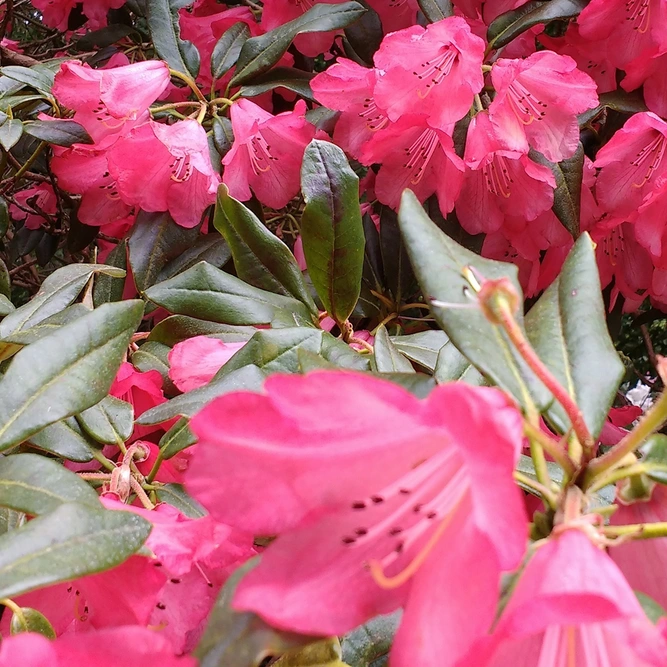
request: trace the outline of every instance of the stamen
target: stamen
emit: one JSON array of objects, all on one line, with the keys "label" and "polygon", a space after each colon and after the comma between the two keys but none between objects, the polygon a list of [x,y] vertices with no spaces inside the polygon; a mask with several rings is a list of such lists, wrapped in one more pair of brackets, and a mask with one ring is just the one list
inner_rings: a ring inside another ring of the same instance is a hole
[{"label": "stamen", "polygon": [[641,34],[645,34],[648,30],[650,26],[650,0],[628,0],[625,4],[627,15],[625,19],[634,23],[633,29]]},{"label": "stamen", "polygon": [[374,100],[367,98],[363,103],[364,110],[358,114],[358,115],[365,120],[367,128],[372,132],[377,132],[388,124],[389,120],[382,111],[379,110]]},{"label": "stamen", "polygon": [[250,160],[251,166],[255,175],[266,172],[271,168],[270,161],[278,159],[271,155],[269,144],[260,132],[256,132],[258,133],[250,139],[246,146]]},{"label": "stamen", "polygon": [[409,148],[405,149],[409,160],[402,166],[410,171],[410,183],[416,185],[421,181],[426,171],[426,167],[439,145],[439,139],[437,133],[432,128],[427,128],[421,133]]},{"label": "stamen", "polygon": [[533,122],[542,120],[545,116],[548,105],[542,102],[517,80],[515,80],[510,85],[507,92],[507,97],[515,114],[522,124],[529,125]]},{"label": "stamen", "polygon": [[189,155],[175,157],[173,162],[170,164],[171,172],[170,179],[178,182],[185,182],[191,177],[193,170]]},{"label": "stamen", "polygon": [[511,191],[510,186],[514,181],[509,175],[509,171],[506,158],[503,156],[494,155],[491,162],[483,167],[482,171],[484,176],[487,188],[492,194],[506,198],[511,197]]},{"label": "stamen", "polygon": [[663,160],[667,143],[663,134],[659,133],[650,143],[637,153],[636,157],[630,164],[638,169],[646,162],[650,159],[650,161],[643,176],[639,182],[633,182],[632,186],[638,188],[644,185],[653,178],[654,174],[662,165]]},{"label": "stamen", "polygon": [[430,78],[430,81],[422,88],[417,88],[417,94],[420,99],[424,99],[429,94],[433,88],[444,80],[451,71],[452,67],[458,56],[458,51],[451,47],[447,46],[443,52],[434,58],[420,65],[421,71],[413,71],[413,75],[417,77],[420,81]]}]

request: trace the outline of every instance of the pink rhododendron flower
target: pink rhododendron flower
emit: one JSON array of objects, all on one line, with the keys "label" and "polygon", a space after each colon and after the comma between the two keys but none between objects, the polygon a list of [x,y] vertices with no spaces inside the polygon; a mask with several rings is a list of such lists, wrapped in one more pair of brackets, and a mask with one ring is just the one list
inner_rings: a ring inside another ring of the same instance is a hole
[{"label": "pink rhododendron flower", "polygon": [[169,376],[179,390],[185,392],[201,387],[208,383],[228,360],[240,349],[244,346],[246,342],[235,342],[227,343],[221,340],[204,336],[196,336],[177,343],[168,354],[170,367]]},{"label": "pink rhododendron flower", "polygon": [[655,187],[650,191],[637,211],[636,215],[631,216],[635,219],[634,230],[637,241],[648,250],[651,255],[653,264],[662,268],[667,268],[667,219],[665,215],[665,208],[667,204],[667,176],[662,176],[655,181]]},{"label": "pink rhododendron flower", "polygon": [[643,85],[643,98],[649,110],[662,117],[667,116],[667,49],[656,49],[644,52],[625,67],[626,75],[621,82],[623,90],[632,91]]},{"label": "pink rhododendron flower", "polygon": [[39,229],[44,221],[48,219],[45,217],[57,214],[57,198],[50,184],[41,183],[31,187],[20,191],[15,194],[14,199],[15,203],[12,203],[9,208],[9,212],[13,220],[24,221],[24,226],[28,229],[34,230]]},{"label": "pink rhododendron flower", "polygon": [[581,36],[593,40],[607,39],[609,60],[622,70],[631,61],[654,46],[667,47],[667,32],[665,28],[667,20],[667,3],[663,0],[593,0],[582,10],[577,19]]},{"label": "pink rhododendron flower", "polygon": [[[166,401],[162,389],[162,378],[158,371],[152,370],[144,372],[137,371],[131,363],[123,362],[109,391],[110,395],[132,404],[134,408],[135,419],[148,410]],[[133,433],[130,442],[142,438],[158,430],[165,430],[163,425],[144,426],[135,424]]]},{"label": "pink rhododendron flower", "polygon": [[24,633],[5,637],[0,645],[0,667],[15,667],[22,665],[34,667],[116,667],[123,665],[130,667],[137,665],[160,665],[160,667],[195,667],[196,663],[195,659],[190,657],[176,657],[168,640],[162,636],[160,632],[137,626],[126,626],[81,634],[64,636],[52,642],[38,633]]},{"label": "pink rhododendron flower", "polygon": [[76,145],[68,148],[54,146],[51,167],[58,180],[58,186],[70,192],[82,195],[78,213],[79,220],[85,224],[96,226],[107,225],[128,218],[133,208],[120,198],[116,181],[109,171],[108,152],[82,145]]},{"label": "pink rhododendron flower", "polygon": [[[610,555],[626,577],[632,588],[647,595],[664,607],[667,603],[667,538],[662,537],[648,540],[638,540],[619,545],[610,551]],[[617,496],[618,508],[609,521],[612,525],[653,523],[667,521],[667,487],[655,483],[649,499],[630,503]]]},{"label": "pink rhododendron flower", "polygon": [[218,519],[262,535],[279,535],[263,553],[260,564],[243,579],[234,601],[235,608],[255,611],[276,626],[310,634],[340,634],[375,616],[403,606],[406,612],[394,646],[393,665],[452,666],[473,640],[488,629],[496,611],[500,572],[517,566],[525,549],[526,521],[521,494],[512,481],[512,470],[522,445],[521,417],[498,390],[455,384],[438,386],[423,402],[396,385],[363,374],[337,371],[268,377],[262,394],[237,392],[216,399],[195,416],[190,425],[200,440],[185,478],[187,489]]},{"label": "pink rhododendron flower", "polygon": [[262,203],[274,209],[282,208],[299,192],[301,164],[305,148],[315,135],[315,127],[305,120],[306,105],[302,99],[297,102],[293,111],[279,114],[275,116],[248,100],[240,99],[232,105],[230,114],[234,135],[233,146],[223,159],[223,181],[228,188],[231,196],[244,201],[250,199],[253,191]]},{"label": "pink rhododendron flower", "polygon": [[464,160],[469,168],[466,172],[463,186],[456,205],[458,220],[468,233],[494,232],[500,229],[507,215],[531,221],[552,207],[556,183],[552,172],[548,167],[535,163],[523,153],[504,149],[496,136],[487,113],[483,112],[478,114],[471,120],[468,130]]},{"label": "pink rhododendron flower", "polygon": [[473,20],[479,16],[483,17],[485,23],[489,24],[500,15],[524,5],[529,0],[453,0],[452,4],[466,16]]},{"label": "pink rhododendron flower", "polygon": [[595,164],[600,170],[596,186],[596,195],[599,203],[606,212],[614,216],[624,216],[637,210],[649,193],[655,186],[657,180],[667,174],[667,161],[665,154],[667,146],[667,122],[652,113],[648,112],[632,115],[625,124],[597,154]]},{"label": "pink rhododendron flower", "polygon": [[384,35],[415,25],[417,22],[417,14],[419,10],[419,5],[417,0],[392,0],[390,3],[385,0],[369,0],[368,5],[379,14]]},{"label": "pink rhododendron flower", "polygon": [[171,125],[167,125],[151,121],[138,127],[112,147],[109,152],[109,171],[116,180],[119,195],[128,205],[136,205],[146,211],[169,211],[175,222],[184,227],[191,228],[200,223],[203,212],[214,201],[220,180],[211,163],[206,131],[196,120],[187,119]]},{"label": "pink rhododendron flower", "polygon": [[630,427],[634,421],[644,413],[640,407],[633,405],[628,405],[622,407],[610,409],[607,419],[604,424],[599,439],[601,444],[606,445],[615,445],[628,433],[628,429],[623,427]]},{"label": "pink rhododendron flower", "polygon": [[422,202],[436,192],[440,209],[445,215],[451,211],[463,183],[464,162],[456,155],[451,136],[445,132],[428,125],[424,116],[405,115],[397,122],[378,132],[363,148],[361,160],[364,164],[380,163],[381,167],[376,177],[374,189],[379,201],[393,208],[398,207],[403,189],[410,188]]},{"label": "pink rhododendron flower", "polygon": [[388,125],[389,121],[384,111],[378,108],[373,98],[373,90],[378,77],[375,69],[365,68],[345,58],[339,58],[336,63],[323,72],[316,75],[310,83],[316,99],[325,106],[342,112],[336,123],[333,136],[334,142],[354,157],[358,158],[365,143],[373,137],[374,133]]},{"label": "pink rhododendron flower", "polygon": [[[78,3],[78,0],[32,0],[32,5],[40,11],[45,25],[63,32],[67,31],[69,15]],[[117,9],[124,5],[126,0],[81,0],[83,14],[89,19],[87,26],[93,31],[107,26],[107,15],[110,9]]]},{"label": "pink rhododendron flower", "polygon": [[[267,32],[283,25],[288,22],[300,17],[315,4],[309,0],[266,0],[263,5],[261,24],[262,28]],[[332,45],[335,37],[341,31],[330,31],[326,32],[314,32],[298,35],[294,41],[295,47],[306,56],[315,57],[322,53],[328,52]],[[324,4],[336,4],[343,0],[319,0]]]},{"label": "pink rhododendron flower", "polygon": [[531,145],[552,161],[559,161],[573,155],[579,142],[579,131],[577,115],[597,105],[596,85],[592,78],[577,69],[575,61],[568,56],[562,56],[549,51],[540,51],[523,60],[499,59],[493,66],[491,77],[497,93],[489,108],[489,116],[499,138],[509,149],[527,153]]},{"label": "pink rhododendron flower", "polygon": [[647,618],[622,573],[606,553],[592,544],[588,536],[578,529],[567,529],[559,534],[553,535],[536,550],[519,579],[489,641],[483,649],[476,647],[462,664],[471,667],[515,667],[519,665],[538,665],[542,667],[561,667],[568,664],[583,667],[643,667],[663,665],[665,644],[658,631]]},{"label": "pink rhododendron flower", "polygon": [[473,34],[465,20],[459,17],[450,17],[432,24],[425,28],[417,25],[386,35],[374,57],[375,66],[380,72],[374,91],[375,103],[385,111],[390,120],[396,121],[405,114],[417,112],[426,115],[431,126],[443,130],[464,116],[471,106],[474,95],[482,89],[483,81],[481,68],[484,52],[484,41]]},{"label": "pink rhododendron flower", "polygon": [[564,36],[557,38],[550,37],[545,32],[539,35],[539,41],[545,48],[562,55],[567,55],[574,59],[579,69],[591,76],[597,85],[599,94],[616,90],[616,68],[609,60],[608,52],[609,45],[607,41],[593,41],[581,35],[577,23],[571,23]]},{"label": "pink rhododendron flower", "polygon": [[127,132],[138,119],[148,120],[147,109],[166,89],[170,81],[169,69],[164,62],[157,60],[148,60],[110,69],[93,69],[76,61],[63,62],[59,71],[56,75],[52,91],[59,103],[75,111],[74,120],[81,124],[98,145],[106,138],[122,132]]}]

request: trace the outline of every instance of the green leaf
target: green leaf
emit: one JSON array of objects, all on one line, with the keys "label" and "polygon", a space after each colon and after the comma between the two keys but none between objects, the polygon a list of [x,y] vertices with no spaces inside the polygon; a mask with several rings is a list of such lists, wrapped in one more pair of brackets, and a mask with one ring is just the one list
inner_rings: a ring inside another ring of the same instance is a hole
[{"label": "green leaf", "polygon": [[419,398],[426,398],[437,385],[436,380],[432,377],[423,373],[391,372],[380,372],[375,374],[377,378],[385,379],[402,387]]},{"label": "green leaf", "polygon": [[367,11],[358,19],[350,25],[345,28],[345,39],[343,44],[347,55],[350,48],[355,52],[349,55],[351,60],[362,60],[368,67],[373,67],[373,57],[379,48],[384,35],[382,24],[379,14],[364,1],[360,4],[363,4]]},{"label": "green leaf", "polygon": [[278,656],[291,649],[312,643],[313,638],[287,633],[282,633],[273,629],[252,612],[238,612],[232,609],[232,601],[237,587],[244,575],[259,564],[259,558],[254,558],[236,570],[229,578],[222,589],[209,616],[207,626],[201,639],[193,654],[198,660],[199,667],[258,667],[267,658]]},{"label": "green leaf", "polygon": [[85,435],[74,417],[70,417],[48,426],[30,437],[29,444],[39,449],[56,455],[64,459],[76,462],[90,462],[93,458],[93,451],[97,444]]},{"label": "green leaf", "polygon": [[170,0],[146,0],[147,19],[148,27],[155,49],[160,58],[167,62],[170,68],[193,78],[198,75],[200,66],[200,53],[192,42],[180,38],[179,14],[178,10]]},{"label": "green leaf", "polygon": [[379,237],[385,286],[389,288],[397,304],[402,300],[414,285],[415,279],[406,249],[401,236],[396,213],[386,205],[380,207],[380,230]]},{"label": "green leaf", "polygon": [[652,598],[640,591],[635,590],[634,592],[643,610],[651,622],[651,623],[656,624],[659,620],[667,615],[667,611],[657,602]]},{"label": "green leaf", "polygon": [[667,436],[660,433],[650,435],[641,447],[642,457],[642,462],[645,467],[645,474],[654,481],[663,484],[667,484]]},{"label": "green leaf", "polygon": [[10,622],[10,635],[15,635],[24,632],[31,632],[40,634],[51,640],[56,640],[56,635],[55,631],[46,617],[37,610],[27,607],[21,607],[21,614],[13,613]]},{"label": "green leaf", "polygon": [[580,209],[584,159],[584,151],[582,143],[580,142],[575,153],[572,157],[557,163],[550,162],[542,155],[536,151],[531,151],[530,156],[534,161],[548,167],[552,172],[556,180],[556,189],[554,193],[553,211],[561,222],[575,239],[580,235]]},{"label": "green leaf", "polygon": [[241,96],[248,98],[254,97],[273,90],[277,88],[283,88],[293,92],[311,101],[316,101],[310,86],[310,82],[316,74],[292,68],[284,67],[282,68],[275,68],[260,76],[253,78],[252,83],[242,86],[240,92]]},{"label": "green leaf", "polygon": [[43,68],[38,69],[19,66],[5,66],[0,69],[2,75],[33,88],[39,92],[50,95],[52,84],[53,86],[54,74]]},{"label": "green leaf", "polygon": [[186,493],[182,485],[170,483],[160,487],[156,491],[156,495],[159,501],[169,504],[177,509],[188,518],[196,519],[207,515],[206,509]]},{"label": "green leaf", "polygon": [[[121,301],[125,285],[125,281],[124,277],[116,277],[106,274],[101,274],[96,278],[93,290],[93,300],[95,307],[105,303]],[[127,267],[127,239],[122,239],[109,254],[106,259],[106,264],[120,270],[125,274]]]},{"label": "green leaf", "polygon": [[143,413],[135,422],[141,425],[150,425],[164,422],[177,417],[191,418],[213,399],[233,391],[259,391],[267,375],[256,366],[249,364],[242,368],[212,381],[204,386],[178,396]]},{"label": "green leaf", "polygon": [[434,23],[444,19],[445,18],[453,16],[453,8],[451,0],[418,0],[419,7],[426,18],[430,23]]},{"label": "green leaf", "polygon": [[114,44],[135,31],[131,26],[120,24],[113,24],[91,32],[86,32],[84,36],[76,40],[76,46],[78,50],[85,51],[91,51],[105,48]]},{"label": "green leaf", "polygon": [[578,121],[580,126],[585,125],[600,114],[604,109],[608,108],[623,114],[634,114],[648,111],[640,90],[638,90],[628,93],[620,89],[599,95],[599,102],[598,106],[583,113],[578,116]]},{"label": "green leaf", "polygon": [[155,341],[171,347],[177,343],[192,337],[202,335],[213,336],[222,339],[226,342],[245,342],[257,331],[254,327],[245,327],[221,324],[179,315],[175,315],[167,318],[158,323],[152,330],[147,341]]},{"label": "green leaf", "polygon": [[[5,262],[0,258],[0,295],[6,297],[11,302],[11,278]],[[1,215],[2,217],[2,206],[0,202],[0,225],[2,225]],[[15,308],[12,303],[10,312],[14,310]],[[6,309],[10,307],[5,304],[4,307]],[[0,238],[3,236],[0,232]]]},{"label": "green leaf", "polygon": [[427,330],[413,334],[392,337],[392,341],[396,349],[409,359],[415,362],[424,368],[432,371],[435,369],[440,351],[449,341],[447,336],[442,330]]},{"label": "green leaf", "polygon": [[168,212],[149,213],[141,210],[138,215],[128,239],[129,259],[135,284],[141,294],[155,283],[160,272],[169,261],[179,255],[193,244],[199,236],[199,228],[186,229],[174,222]]},{"label": "green leaf", "polygon": [[280,657],[280,658],[271,664],[277,667],[351,667],[341,661],[341,657],[342,653],[339,639],[335,637],[324,639],[320,639],[310,643],[306,646],[289,650]]},{"label": "green leaf", "polygon": [[314,139],[306,148],[302,165],[301,176],[302,190],[306,205],[302,215],[301,233],[304,252],[311,280],[326,310],[338,324],[342,325],[353,311],[359,297],[363,270],[365,240],[358,196],[358,178],[349,166],[343,150],[331,143]]},{"label": "green leaf", "polygon": [[13,312],[15,308],[13,304],[5,294],[0,294],[0,316],[5,316]]},{"label": "green leaf", "polygon": [[8,151],[18,142],[22,135],[23,131],[23,124],[21,120],[17,119],[11,119],[0,125],[0,143],[5,150]]},{"label": "green leaf", "polygon": [[236,64],[243,45],[250,36],[250,31],[248,26],[245,22],[239,21],[226,30],[215,45],[211,58],[211,72],[214,80],[220,79],[225,74]]},{"label": "green leaf", "polygon": [[157,277],[156,282],[161,282],[181,273],[202,261],[219,268],[225,265],[231,258],[231,251],[225,240],[219,234],[212,233],[205,235],[200,235],[193,244],[186,248],[164,266]]},{"label": "green leaf", "polygon": [[48,425],[89,408],[106,396],[126,351],[127,346],[143,315],[143,303],[135,300],[112,304],[106,304],[18,352],[5,374],[0,381],[0,451],[26,439]]},{"label": "green leaf", "polygon": [[0,508],[0,535],[2,535],[18,528],[25,522],[26,518],[25,514],[6,508]]},{"label": "green leaf", "polygon": [[133,405],[108,394],[97,404],[80,413],[76,418],[83,430],[98,442],[103,444],[116,445],[123,443],[129,439],[133,431],[134,423],[134,410]]},{"label": "green leaf", "polygon": [[224,157],[231,149],[234,139],[233,129],[230,121],[228,118],[219,116],[214,116],[212,120],[213,141],[216,149],[221,157]]},{"label": "green leaf", "polygon": [[300,347],[297,352],[300,373],[307,373],[316,370],[334,370],[338,368],[335,364],[324,359],[321,355]]},{"label": "green leaf", "polygon": [[169,367],[168,355],[170,351],[169,347],[154,341],[147,341],[142,344],[140,348],[133,353],[131,357],[131,362],[136,368],[142,372],[146,372],[152,370],[156,370],[162,376],[164,388],[167,393],[175,393],[175,388],[169,376]]},{"label": "green leaf", "polygon": [[414,373],[416,372],[408,359],[402,355],[392,342],[384,325],[380,325],[375,334],[374,353],[374,364],[378,372],[395,373]]},{"label": "green leaf", "polygon": [[298,34],[313,32],[324,32],[344,28],[362,16],[365,10],[358,2],[346,2],[333,5],[317,4],[312,7],[301,16],[280,26],[262,35],[248,39],[244,44],[237,62],[235,73],[230,83],[232,87],[238,86],[271,69],[280,59]]},{"label": "green leaf", "polygon": [[[606,326],[605,311],[600,286],[593,242],[588,234],[582,234],[566,259],[559,276],[544,293],[526,316],[526,332],[536,352],[581,409],[586,423],[594,439],[600,432],[624,374],[624,368],[611,340]],[[564,433],[571,424],[560,405],[554,403],[549,410],[549,416]]]},{"label": "green leaf", "polygon": [[151,530],[151,523],[132,512],[104,510],[76,503],[64,503],[50,513],[36,518],[17,529],[0,536],[0,597],[15,597],[42,587],[100,572],[120,564],[141,547]]},{"label": "green leaf", "polygon": [[10,219],[8,207],[6,200],[0,196],[0,239],[4,237],[9,227]]},{"label": "green leaf", "polygon": [[[522,291],[518,281],[518,268],[513,265],[482,258],[459,245],[443,233],[428,217],[412,192],[407,190],[403,193],[399,215],[399,222],[412,265],[427,303],[436,300],[455,306],[449,307],[432,306],[432,312],[437,322],[460,352],[486,376],[510,393],[519,401],[523,400],[525,384],[537,406],[543,407],[551,402],[551,395],[523,361],[499,327],[490,323],[477,305],[470,285],[464,276],[464,268],[473,267],[485,279],[508,278],[521,298]],[[517,319],[522,327],[522,317],[519,312]]]},{"label": "green leaf", "polygon": [[536,25],[546,23],[555,19],[567,19],[576,17],[587,4],[587,0],[541,0],[539,1],[532,1],[514,10],[505,13],[496,18],[489,26],[487,32],[487,40],[491,48],[497,49],[507,44],[521,34]]},{"label": "green leaf", "polygon": [[171,312],[214,322],[238,325],[270,324],[279,318],[292,321],[294,325],[312,325],[312,319],[309,311],[303,304],[296,300],[252,287],[243,281],[204,262],[200,262],[186,271],[168,280],[155,285],[146,291],[147,298]]},{"label": "green leaf", "polygon": [[446,345],[441,348],[438,354],[436,363],[433,374],[436,381],[440,384],[448,382],[461,380],[474,386],[483,386],[488,383],[484,377],[461,353],[450,340]]},{"label": "green leaf", "polygon": [[356,667],[374,667],[380,663],[374,662],[388,655],[392,645],[402,617],[402,610],[391,614],[376,617],[344,636],[341,641],[343,660]]},{"label": "green leaf", "polygon": [[237,276],[245,282],[258,288],[297,299],[303,303],[315,317],[319,312],[304,282],[301,271],[292,253],[286,245],[279,239],[243,204],[230,196],[225,184],[219,187],[214,219],[215,228],[224,236],[231,250]]},{"label": "green leaf", "polygon": [[43,141],[60,146],[69,147],[76,143],[83,144],[93,144],[93,141],[83,126],[76,122],[71,120],[59,120],[45,121],[38,120],[27,122],[23,124],[23,132]]},{"label": "green leaf", "polygon": [[76,502],[101,507],[96,492],[80,477],[52,459],[32,453],[23,453],[0,458],[0,505],[35,516],[52,511],[63,503]]},{"label": "green leaf", "polygon": [[42,284],[38,293],[28,303],[14,311],[11,315],[4,318],[0,324],[0,337],[4,338],[15,333],[32,327],[73,303],[92,275],[102,273],[117,277],[123,277],[125,272],[117,268],[104,265],[88,264],[72,264],[63,267],[54,272],[46,278]]},{"label": "green leaf", "polygon": [[321,347],[319,354],[326,360],[338,367],[352,370],[367,371],[370,369],[371,354],[361,354],[353,349],[347,344],[327,332],[323,332]]},{"label": "green leaf", "polygon": [[159,446],[162,454],[162,458],[166,460],[171,458],[181,451],[191,446],[197,442],[197,438],[192,432],[188,425],[188,420],[184,418],[180,418],[162,437],[159,442]]},{"label": "green leaf", "polygon": [[[16,352],[22,346],[31,344],[53,333],[65,325],[70,323],[91,312],[91,309],[81,303],[76,303],[55,314],[26,329],[11,333],[2,340],[3,343],[9,343],[17,346]],[[8,358],[9,354],[3,354],[3,358]]]}]

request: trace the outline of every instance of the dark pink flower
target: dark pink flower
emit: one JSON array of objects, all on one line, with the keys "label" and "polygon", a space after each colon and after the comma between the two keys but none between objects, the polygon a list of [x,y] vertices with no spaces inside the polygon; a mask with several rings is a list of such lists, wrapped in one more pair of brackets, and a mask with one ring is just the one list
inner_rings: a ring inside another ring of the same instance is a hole
[{"label": "dark pink flower", "polygon": [[337,110],[342,112],[336,123],[333,136],[334,142],[354,157],[358,158],[365,143],[371,139],[376,132],[389,124],[388,116],[376,104],[373,97],[373,91],[378,77],[376,70],[363,67],[346,58],[339,58],[335,64],[313,78],[310,85],[317,101],[331,109]]},{"label": "dark pink flower", "polygon": [[417,25],[386,35],[374,57],[375,66],[379,74],[374,90],[374,100],[393,122],[406,114],[417,113],[426,115],[431,126],[443,130],[464,116],[471,106],[474,96],[484,86],[481,67],[484,53],[484,41],[473,34],[465,20],[459,17],[450,17],[432,24],[425,28]]},{"label": "dark pink flower", "polygon": [[176,223],[184,227],[193,227],[200,223],[204,210],[215,201],[219,177],[212,167],[206,132],[196,120],[187,119],[171,125],[167,125],[151,121],[136,128],[116,143],[109,151],[109,171],[116,181],[121,198],[129,205],[135,205],[146,211],[168,211]]},{"label": "dark pink flower", "polygon": [[529,0],[453,0],[454,6],[470,19],[474,19],[481,15],[487,25],[500,15],[524,5]]},{"label": "dark pink flower", "polygon": [[581,35],[577,23],[570,23],[564,36],[557,38],[550,37],[545,33],[541,33],[538,38],[540,43],[546,48],[559,54],[569,56],[574,59],[579,69],[593,78],[597,85],[599,94],[616,90],[616,67],[611,63],[607,52],[609,45],[607,41],[593,41]]},{"label": "dark pink flower", "polygon": [[137,626],[126,626],[79,634],[63,636],[55,641],[50,641],[44,636],[34,633],[21,633],[17,635],[5,637],[0,645],[0,667],[16,667],[20,665],[35,667],[116,667],[123,665],[130,667],[137,665],[160,665],[160,667],[195,667],[196,663],[195,659],[190,657],[176,657],[168,640],[158,632]]},{"label": "dark pink flower", "polygon": [[148,60],[110,69],[93,69],[76,61],[62,63],[59,71],[56,75],[52,91],[59,103],[75,111],[74,120],[81,123],[98,145],[106,138],[121,133],[125,133],[139,120],[148,120],[147,109],[166,89],[170,81],[169,69],[164,62],[157,60]]},{"label": "dark pink flower", "polygon": [[226,343],[222,340],[205,336],[196,336],[177,343],[169,353],[169,376],[179,390],[185,392],[201,387],[208,383],[228,360],[240,349],[244,346],[246,342],[238,342]]},{"label": "dark pink flower", "polygon": [[[314,634],[340,634],[376,615],[404,606],[403,624],[394,645],[394,665],[453,665],[471,642],[488,629],[496,609],[500,571],[516,567],[525,549],[525,515],[520,493],[512,481],[512,470],[522,445],[521,416],[498,391],[455,384],[438,386],[423,402],[393,384],[362,374],[334,371],[298,376],[269,376],[262,395],[238,391],[215,400],[190,422],[199,440],[185,480],[189,491],[211,511],[213,517],[262,535],[279,535],[263,553],[260,565],[245,577],[234,600],[235,608],[253,610],[278,627]],[[331,476],[332,469],[345,470],[345,476]]]},{"label": "dark pink flower", "polygon": [[[109,391],[110,395],[132,404],[134,408],[135,419],[148,410],[166,401],[162,389],[162,378],[158,371],[152,370],[144,372],[137,371],[131,363],[123,362]],[[130,441],[134,441],[158,430],[165,430],[163,425],[142,426],[136,424]]]},{"label": "dark pink flower", "polygon": [[106,150],[100,150],[82,145],[76,145],[69,148],[53,147],[53,157],[51,161],[51,169],[58,179],[58,186],[72,193],[82,194],[78,215],[79,220],[85,224],[96,226],[106,225],[127,218],[133,208],[123,201],[120,197],[115,179],[110,174]]},{"label": "dark pink flower", "polygon": [[440,209],[445,215],[451,211],[458,196],[463,182],[464,162],[456,155],[451,136],[445,132],[428,125],[425,116],[405,115],[398,121],[377,132],[362,150],[361,160],[363,164],[381,163],[373,188],[379,201],[397,209],[403,189],[411,189],[421,202],[437,192]]},{"label": "dark pink flower", "polygon": [[55,215],[57,211],[57,198],[51,184],[42,183],[18,192],[14,196],[15,203],[10,205],[9,210],[11,216],[14,220],[23,221],[26,228],[32,230],[39,229],[44,221],[49,219],[45,216]]},{"label": "dark pink flower", "polygon": [[551,537],[538,547],[522,573],[497,624],[492,637],[482,646],[476,647],[462,664],[489,667],[515,667],[519,665],[538,665],[542,667],[562,667],[566,666],[591,667],[602,665],[606,667],[658,667],[663,664],[664,652],[667,645],[645,615],[630,586],[619,569],[605,552],[592,543],[587,534],[577,529],[567,529]]},{"label": "dark pink flower", "polygon": [[581,35],[587,39],[596,40],[606,39],[608,44],[608,53],[610,61],[618,68],[624,69],[627,64],[639,56],[645,51],[657,46],[661,48],[667,46],[667,31],[665,27],[667,20],[667,6],[664,0],[593,0],[582,10],[577,20]]},{"label": "dark pink flower", "polygon": [[388,3],[387,0],[369,0],[368,4],[379,14],[384,35],[415,25],[417,22],[417,14],[419,7],[417,0],[392,0]]},{"label": "dark pink flower", "polygon": [[598,105],[596,85],[592,78],[577,69],[575,61],[568,56],[562,56],[549,51],[540,51],[523,60],[499,59],[493,66],[491,76],[496,95],[489,108],[489,117],[496,130],[499,140],[509,149],[527,153],[531,145],[552,161],[558,161],[570,157],[575,151],[579,141],[579,131],[577,115]]},{"label": "dark pink flower", "polygon": [[667,268],[667,220],[665,213],[667,202],[667,176],[662,176],[655,181],[655,187],[650,191],[637,211],[636,215],[630,217],[635,220],[634,229],[637,241],[649,251],[654,265],[663,269]]},{"label": "dark pink flower", "polygon": [[297,102],[293,111],[279,114],[275,116],[248,100],[240,99],[231,106],[231,118],[234,135],[233,146],[223,159],[223,181],[233,197],[245,201],[251,198],[253,192],[262,203],[274,209],[282,208],[299,192],[301,164],[305,148],[315,135],[315,128],[305,119],[306,105],[302,99]]},{"label": "dark pink flower", "polygon": [[667,49],[656,49],[645,51],[625,67],[626,75],[621,82],[622,88],[627,91],[632,91],[643,85],[643,98],[649,110],[661,117],[667,117]]},{"label": "dark pink flower", "polygon": [[595,166],[600,169],[596,185],[596,195],[601,208],[611,216],[626,216],[636,211],[656,185],[656,182],[667,174],[666,150],[667,146],[667,122],[650,112],[633,114],[625,124],[597,154]]},{"label": "dark pink flower", "polygon": [[[78,3],[77,0],[33,0],[32,5],[40,11],[45,25],[63,32],[68,31],[68,19],[71,12]],[[107,15],[110,9],[118,9],[124,4],[126,0],[81,0],[82,12],[88,19],[87,27],[91,30],[96,30],[107,26]]]},{"label": "dark pink flower", "polygon": [[478,114],[471,120],[468,130],[464,160],[467,166],[464,183],[456,205],[457,217],[462,226],[471,234],[496,232],[501,226],[508,215],[531,221],[553,206],[555,179],[550,169],[534,162],[523,153],[504,149],[496,136],[487,113],[483,112]]},{"label": "dark pink flower", "polygon": [[602,429],[599,439],[601,444],[609,446],[617,444],[629,431],[624,427],[632,426],[630,425],[644,413],[640,407],[633,405],[628,405],[618,408],[611,408]]}]

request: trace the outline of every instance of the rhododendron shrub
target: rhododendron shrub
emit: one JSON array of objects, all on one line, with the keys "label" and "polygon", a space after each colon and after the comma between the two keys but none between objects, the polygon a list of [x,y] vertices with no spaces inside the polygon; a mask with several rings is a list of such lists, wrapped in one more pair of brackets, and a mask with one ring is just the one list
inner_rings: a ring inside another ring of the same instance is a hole
[{"label": "rhododendron shrub", "polygon": [[667,78],[667,2],[663,0],[394,0],[390,1],[200,0],[24,0],[0,6],[0,666],[335,667],[663,667],[667,666],[667,355]]}]

